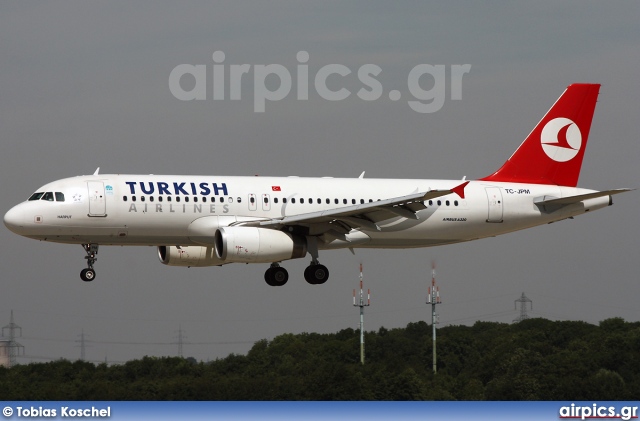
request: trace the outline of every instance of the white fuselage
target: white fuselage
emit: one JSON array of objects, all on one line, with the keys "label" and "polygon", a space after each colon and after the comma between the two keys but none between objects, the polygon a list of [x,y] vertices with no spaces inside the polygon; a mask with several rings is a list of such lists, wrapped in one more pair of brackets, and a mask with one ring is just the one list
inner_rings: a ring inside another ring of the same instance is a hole
[{"label": "white fuselage", "polygon": [[[443,180],[343,179],[333,178],[122,175],[92,175],[64,179],[42,186],[37,192],[54,192],[53,200],[28,200],[14,207],[5,217],[14,232],[30,238],[54,242],[77,244],[174,246],[203,245],[203,232],[193,232],[199,226],[214,233],[217,227],[244,221],[266,220],[333,209],[426,191],[451,188],[459,184],[460,180]],[[459,242],[494,236],[572,217],[610,204],[610,196],[589,199],[553,210],[544,210],[534,204],[535,199],[575,196],[595,192],[585,189],[535,184],[471,181],[464,189],[464,199],[453,193],[424,203],[426,208],[417,212],[418,219],[395,217],[377,222],[379,230],[363,227],[348,234],[348,240],[322,236],[318,249],[352,247],[392,248],[425,247]],[[55,193],[62,193],[65,201],[56,201]],[[202,218],[206,223],[193,223]]]}]

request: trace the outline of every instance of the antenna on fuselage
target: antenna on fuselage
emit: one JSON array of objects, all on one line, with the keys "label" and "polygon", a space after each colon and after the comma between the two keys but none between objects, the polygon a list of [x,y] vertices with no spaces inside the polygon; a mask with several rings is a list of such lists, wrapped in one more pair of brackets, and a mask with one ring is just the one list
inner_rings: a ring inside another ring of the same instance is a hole
[{"label": "antenna on fuselage", "polygon": [[100,167],[98,167],[94,173],[93,175],[95,175],[93,176],[99,175]]}]

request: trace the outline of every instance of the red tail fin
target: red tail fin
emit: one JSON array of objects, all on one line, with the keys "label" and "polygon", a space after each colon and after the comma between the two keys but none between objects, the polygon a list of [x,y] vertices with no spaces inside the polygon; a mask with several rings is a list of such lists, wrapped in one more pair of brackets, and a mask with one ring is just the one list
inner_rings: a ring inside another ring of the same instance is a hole
[{"label": "red tail fin", "polygon": [[481,180],[490,181],[559,185],[575,187],[577,184],[600,86],[599,84],[572,84],[565,91],[515,152],[497,172]]}]

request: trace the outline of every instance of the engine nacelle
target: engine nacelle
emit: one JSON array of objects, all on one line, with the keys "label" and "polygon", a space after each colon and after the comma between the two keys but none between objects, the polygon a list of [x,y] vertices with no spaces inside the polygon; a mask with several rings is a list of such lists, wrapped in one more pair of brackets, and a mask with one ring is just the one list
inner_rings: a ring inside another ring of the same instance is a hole
[{"label": "engine nacelle", "polygon": [[215,233],[215,256],[226,263],[269,263],[304,257],[307,253],[307,246],[304,238],[280,231],[266,228],[248,227],[221,227]]},{"label": "engine nacelle", "polygon": [[171,266],[192,267],[220,266],[226,263],[217,258],[213,247],[187,246],[181,246],[180,248],[173,246],[158,246],[158,257],[163,264]]}]

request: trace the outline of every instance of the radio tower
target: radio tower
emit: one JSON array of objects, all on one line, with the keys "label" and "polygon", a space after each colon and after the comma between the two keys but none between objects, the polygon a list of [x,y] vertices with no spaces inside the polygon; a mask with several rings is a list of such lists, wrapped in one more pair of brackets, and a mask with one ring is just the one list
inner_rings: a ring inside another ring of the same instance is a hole
[{"label": "radio tower", "polygon": [[368,290],[367,297],[367,302],[365,303],[364,295],[363,290],[363,273],[362,262],[360,265],[360,294],[359,301],[360,302],[356,303],[356,289],[353,290],[353,305],[360,307],[360,356],[361,364],[365,364],[364,338],[364,307],[369,306],[370,304],[370,290]]},{"label": "radio tower", "polygon": [[532,309],[532,300],[527,297],[526,296],[524,292],[523,292],[521,297],[518,299],[514,301],[514,309],[516,309],[518,301],[520,304],[520,316],[512,321],[515,322],[519,322],[523,320],[528,319],[529,317],[527,313],[527,308],[526,304],[529,303],[531,304],[531,311]]},{"label": "radio tower", "polygon": [[436,305],[441,303],[439,292],[439,287],[436,286],[435,279],[435,262],[432,261],[432,281],[431,285],[428,289],[427,304],[431,304],[432,308],[432,312],[433,350],[433,369],[434,375],[437,371],[436,354],[436,324],[438,324],[438,316],[436,312]]},{"label": "radio tower", "polygon": [[172,344],[177,344],[178,346],[178,355],[179,357],[183,357],[183,348],[184,340],[186,339],[186,335],[183,334],[184,330],[181,327],[181,323],[179,326],[177,342],[173,342]]},{"label": "radio tower", "polygon": [[19,343],[15,341],[16,335],[16,330],[20,330],[19,337],[23,336],[21,327],[14,323],[13,311],[11,309],[10,324],[2,328],[2,336],[6,335],[5,334],[5,329],[9,330],[9,340],[8,344],[9,358],[9,367],[12,367],[16,365],[16,356],[20,353],[20,349],[22,349],[22,353],[24,356],[24,346]]},{"label": "radio tower", "polygon": [[86,357],[86,347],[87,347],[86,343],[88,342],[86,339],[87,335],[84,334],[84,330],[82,328],[82,333],[79,335],[80,339],[75,341],[75,342],[79,343],[78,347],[80,347],[81,353],[80,359],[81,361],[85,361]]}]

